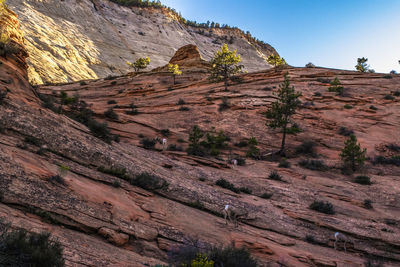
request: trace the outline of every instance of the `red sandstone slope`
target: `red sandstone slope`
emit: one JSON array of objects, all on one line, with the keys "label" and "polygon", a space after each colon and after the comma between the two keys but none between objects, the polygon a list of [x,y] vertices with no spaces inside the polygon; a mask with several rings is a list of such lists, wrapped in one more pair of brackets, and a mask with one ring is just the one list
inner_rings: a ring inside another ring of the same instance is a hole
[{"label": "red sandstone slope", "polygon": [[[229,150],[224,150],[221,159],[191,157],[179,152],[148,151],[138,147],[140,134],[150,137],[159,136],[162,129],[170,129],[169,144],[178,143],[178,139],[187,140],[189,129],[196,123],[204,129],[223,129],[231,139],[229,143],[233,153],[244,155],[246,148],[237,148],[232,144],[254,135],[260,143],[259,148],[265,153],[275,151],[279,145],[280,133],[266,128],[262,113],[274,98],[272,93],[282,80],[283,72],[267,71],[243,75],[241,82],[230,86],[230,92],[224,92],[222,83],[208,83],[203,72],[185,72],[176,86],[171,85],[172,79],[168,73],[152,73],[79,83],[41,87],[36,90],[43,93],[66,91],[70,96],[76,93],[91,106],[99,120],[104,119],[103,112],[114,104],[106,104],[114,99],[118,106],[114,109],[119,115],[119,120],[107,121],[113,132],[121,135],[121,142],[110,145],[92,136],[86,126],[40,106],[33,89],[28,85],[25,67],[13,59],[1,59],[0,76],[1,86],[10,90],[5,103],[0,106],[1,131],[0,136],[0,216],[15,227],[22,227],[35,232],[47,230],[62,243],[67,264],[71,266],[143,266],[166,262],[166,251],[192,238],[218,245],[234,243],[248,248],[263,266],[277,266],[276,262],[285,262],[285,266],[360,266],[368,255],[380,256],[388,266],[398,266],[400,261],[399,196],[399,167],[367,164],[366,171],[374,183],[367,187],[352,182],[352,177],[340,174],[338,155],[345,138],[336,132],[342,126],[353,129],[370,156],[394,154],[385,145],[399,141],[399,98],[384,100],[385,95],[398,89],[400,77],[384,78],[384,74],[363,74],[340,70],[289,68],[289,74],[296,89],[302,91],[304,106],[294,118],[304,131],[295,136],[288,136],[289,151],[304,140],[315,140],[319,157],[332,167],[328,172],[313,171],[297,166],[303,155],[289,158],[292,168],[278,168],[278,162],[246,160],[246,165],[233,168],[223,161],[229,154]],[[153,193],[131,185],[122,179],[99,172],[98,167],[126,168],[129,175],[147,172],[157,175],[170,183],[168,190],[158,190]],[[223,219],[217,215],[227,203],[248,210],[251,216],[241,222],[239,227],[226,226]],[[350,245],[347,253],[333,249],[333,234],[337,231],[343,232],[355,240],[355,246]],[[325,215],[311,210],[307,207],[315,199],[329,200],[337,210],[336,215]],[[339,97],[327,91],[328,85],[318,81],[336,76],[344,83],[346,97]],[[216,186],[214,181],[222,177],[239,187],[249,187],[253,194],[237,194]],[[58,165],[68,166],[70,170],[65,176],[65,186],[47,179],[58,172]],[[228,109],[219,113],[218,106],[223,96],[228,97],[232,106]],[[272,169],[283,175],[284,182],[274,181],[267,178]],[[125,115],[131,102],[138,106],[139,115]],[[176,103],[182,97],[190,111],[181,111]],[[362,204],[365,199],[373,200],[373,210],[365,209]],[[38,145],[23,141],[27,137],[37,137]],[[274,194],[269,200],[257,197],[266,192]],[[306,242],[306,236],[312,236],[316,243]],[[353,109],[344,109],[346,103],[353,105]],[[111,186],[117,181],[122,185],[118,188]],[[47,149],[38,153],[40,146]],[[373,104],[378,110],[369,109]]]}]

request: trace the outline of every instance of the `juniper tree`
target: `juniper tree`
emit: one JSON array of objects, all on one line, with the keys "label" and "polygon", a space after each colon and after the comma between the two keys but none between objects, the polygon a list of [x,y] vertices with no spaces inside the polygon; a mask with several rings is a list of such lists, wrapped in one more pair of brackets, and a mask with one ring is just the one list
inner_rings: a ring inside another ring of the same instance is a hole
[{"label": "juniper tree", "polygon": [[266,125],[272,128],[281,128],[283,133],[282,138],[281,146],[279,154],[284,155],[284,151],[288,124],[291,123],[291,115],[295,114],[296,110],[300,104],[300,100],[298,99],[301,95],[301,92],[296,92],[293,86],[290,86],[290,83],[287,71],[284,76],[284,80],[282,84],[280,84],[277,94],[277,99],[266,113],[266,117],[268,120]]},{"label": "juniper tree", "polygon": [[345,166],[346,167],[350,167],[353,172],[363,165],[366,158],[365,156],[366,152],[366,148],[362,149],[361,148],[359,143],[357,143],[357,139],[355,135],[350,135],[350,136],[345,142],[345,146],[342,151],[340,155],[341,158]]},{"label": "juniper tree", "polygon": [[284,58],[282,58],[277,54],[271,54],[267,59],[266,61],[270,64],[274,66],[275,67],[286,65],[287,65],[287,64]]},{"label": "juniper tree", "polygon": [[211,59],[210,64],[211,62],[210,78],[217,81],[224,80],[225,90],[228,90],[228,79],[233,75],[242,71],[243,65],[239,65],[241,58],[239,54],[236,54],[238,50],[230,51],[227,45],[228,44],[224,44],[219,51],[215,52],[214,58]]},{"label": "juniper tree", "polygon": [[130,67],[134,68],[134,71],[137,72],[142,69],[148,68],[147,67],[150,63],[150,58],[148,57],[143,57],[145,58],[141,58],[137,59],[134,63],[132,63],[128,61],[126,62]]},{"label": "juniper tree", "polygon": [[183,72],[179,69],[179,65],[177,64],[169,64],[168,66],[168,70],[171,74],[172,72],[173,78],[173,83],[175,86],[176,82],[176,77],[177,75],[181,75],[182,73]]},{"label": "juniper tree", "polygon": [[202,147],[200,143],[200,140],[204,135],[203,131],[196,125],[194,125],[189,135],[189,146],[187,150],[187,153],[190,155],[204,156],[204,152]]},{"label": "juniper tree", "polygon": [[357,61],[357,65],[355,67],[357,71],[362,72],[364,73],[369,71],[369,66],[366,62],[368,61],[368,58],[362,57],[363,58],[358,58]]}]

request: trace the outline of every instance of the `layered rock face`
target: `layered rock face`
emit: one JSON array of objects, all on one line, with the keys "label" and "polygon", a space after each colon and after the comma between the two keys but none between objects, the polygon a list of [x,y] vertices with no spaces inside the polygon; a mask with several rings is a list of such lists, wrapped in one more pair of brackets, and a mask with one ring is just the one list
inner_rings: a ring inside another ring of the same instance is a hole
[{"label": "layered rock face", "polygon": [[227,40],[231,40],[230,49],[237,49],[242,56],[243,63],[248,71],[252,71],[269,68],[264,59],[269,55],[276,52],[271,46],[249,41],[240,31],[233,29],[217,29],[207,30],[194,28],[179,24],[166,10],[122,7],[107,0],[14,0],[9,1],[9,5],[19,16],[26,41],[27,52],[31,55],[28,61],[29,67],[29,75],[31,83],[38,84],[49,82],[67,82],[88,79],[101,78],[110,75],[120,75],[129,71],[126,61],[133,61],[139,57],[148,56],[152,59],[149,68],[153,68],[165,65],[179,48],[188,44],[195,44],[205,60],[210,59],[216,50]]}]

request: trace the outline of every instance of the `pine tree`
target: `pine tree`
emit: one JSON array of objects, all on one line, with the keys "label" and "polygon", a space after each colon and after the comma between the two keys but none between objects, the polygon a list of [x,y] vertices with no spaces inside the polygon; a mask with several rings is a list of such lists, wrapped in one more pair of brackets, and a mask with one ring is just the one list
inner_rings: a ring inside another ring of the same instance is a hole
[{"label": "pine tree", "polygon": [[147,67],[150,63],[150,58],[148,57],[143,57],[145,58],[140,58],[138,59],[133,63],[127,61],[126,64],[135,69],[133,70],[136,72],[137,72],[142,69],[148,68]]},{"label": "pine tree", "polygon": [[181,75],[182,73],[183,72],[179,69],[179,65],[177,64],[169,64],[168,66],[168,70],[171,74],[172,72],[173,78],[173,83],[175,86],[176,82],[176,77],[177,75]]},{"label": "pine tree", "polygon": [[366,149],[361,149],[360,145],[361,144],[357,143],[357,139],[355,135],[351,135],[345,142],[345,146],[342,151],[340,155],[341,158],[344,163],[344,165],[350,167],[353,172],[355,171],[364,164],[365,159]]},{"label": "pine tree", "polygon": [[364,73],[369,71],[369,66],[366,62],[368,61],[368,58],[362,57],[363,58],[358,58],[357,61],[357,65],[355,67],[357,71],[362,72]]},{"label": "pine tree", "polygon": [[216,52],[213,59],[210,61],[211,65],[211,73],[210,78],[216,80],[224,80],[225,90],[228,90],[228,81],[229,77],[237,73],[241,72],[243,65],[239,65],[241,58],[239,54],[236,54],[238,50],[230,51],[227,45],[228,44],[224,44],[219,51]]},{"label": "pine tree", "polygon": [[301,95],[301,92],[296,92],[293,86],[290,86],[290,83],[287,71],[284,76],[284,82],[280,85],[278,90],[276,102],[272,103],[271,107],[266,113],[266,117],[268,120],[266,125],[272,128],[281,128],[283,133],[280,151],[279,150],[279,154],[284,155],[285,142],[286,138],[287,128],[288,124],[291,123],[291,115],[295,114],[296,110],[300,104],[300,100],[298,99]]},{"label": "pine tree", "polygon": [[274,66],[275,67],[286,65],[287,65],[287,64],[284,58],[282,58],[277,54],[271,54],[267,59],[267,63],[269,63],[269,64]]},{"label": "pine tree", "polygon": [[189,134],[189,146],[187,150],[187,153],[190,155],[204,156],[205,153],[204,152],[203,148],[201,147],[200,140],[204,135],[203,131],[196,125],[194,126],[193,126],[192,130]]},{"label": "pine tree", "polygon": [[328,89],[329,92],[336,92],[337,94],[342,96],[344,91],[344,87],[341,84],[341,83],[337,77],[334,77],[336,78],[332,81],[330,83],[331,86]]}]

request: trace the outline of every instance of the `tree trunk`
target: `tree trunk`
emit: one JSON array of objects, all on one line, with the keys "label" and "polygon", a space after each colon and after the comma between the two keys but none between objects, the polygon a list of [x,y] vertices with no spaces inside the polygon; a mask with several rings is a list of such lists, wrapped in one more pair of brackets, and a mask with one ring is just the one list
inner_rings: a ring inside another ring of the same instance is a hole
[{"label": "tree trunk", "polygon": [[173,76],[173,85],[177,84],[176,83],[176,78],[175,80],[176,76],[174,74]]},{"label": "tree trunk", "polygon": [[224,82],[225,86],[225,91],[228,91],[228,79],[229,78],[225,77],[225,84]]},{"label": "tree trunk", "polygon": [[284,150],[285,146],[286,135],[287,123],[286,123],[283,128],[283,133],[281,147],[279,153],[280,155],[284,156],[285,154]]}]

